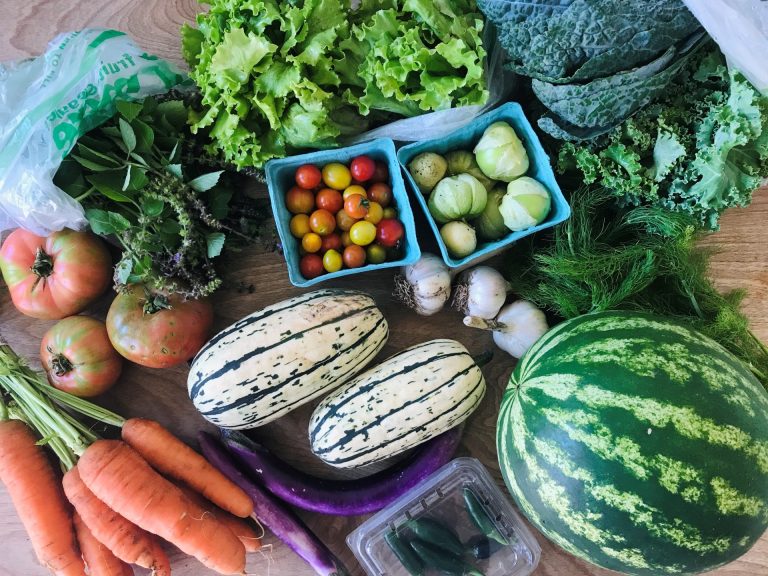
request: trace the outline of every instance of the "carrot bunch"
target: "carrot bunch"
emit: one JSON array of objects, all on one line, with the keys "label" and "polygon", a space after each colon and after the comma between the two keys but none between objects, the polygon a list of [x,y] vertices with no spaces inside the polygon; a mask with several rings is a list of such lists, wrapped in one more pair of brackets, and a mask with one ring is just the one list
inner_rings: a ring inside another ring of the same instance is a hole
[{"label": "carrot bunch", "polygon": [[[5,485],[24,524],[39,561],[58,576],[82,576],[94,576],[124,576],[133,573],[129,563],[151,569],[155,576],[169,576],[171,566],[158,538],[166,540],[221,574],[244,574],[246,552],[260,548],[260,535],[243,519],[253,515],[253,503],[243,491],[157,422],[138,418],[126,420],[91,403],[52,388],[40,376],[25,366],[9,347],[0,344],[0,479]],[[64,406],[104,423],[122,427],[122,440],[102,440],[59,405]],[[66,472],[61,482],[32,430],[37,432],[58,457]]]}]

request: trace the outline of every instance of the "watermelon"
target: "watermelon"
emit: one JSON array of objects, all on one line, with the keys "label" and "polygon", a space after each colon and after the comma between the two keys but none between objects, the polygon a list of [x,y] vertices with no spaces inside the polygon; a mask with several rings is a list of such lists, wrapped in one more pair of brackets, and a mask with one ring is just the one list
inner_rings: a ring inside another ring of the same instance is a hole
[{"label": "watermelon", "polygon": [[503,396],[497,426],[497,448],[504,481],[521,510],[542,533],[569,552],[604,568],[637,575],[693,574],[712,569],[733,560],[749,549],[768,527],[768,395],[749,369],[719,344],[681,323],[653,315],[619,311],[590,314],[561,323],[538,341],[520,361]]}]

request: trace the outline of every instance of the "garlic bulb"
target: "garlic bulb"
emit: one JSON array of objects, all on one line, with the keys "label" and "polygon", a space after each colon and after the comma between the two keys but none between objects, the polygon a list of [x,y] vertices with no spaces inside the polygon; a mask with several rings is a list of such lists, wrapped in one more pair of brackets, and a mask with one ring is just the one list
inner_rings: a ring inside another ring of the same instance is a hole
[{"label": "garlic bulb", "polygon": [[425,252],[417,262],[403,268],[402,274],[396,276],[394,294],[397,299],[415,310],[418,314],[426,316],[434,314],[441,310],[450,296],[451,286],[451,278],[448,268],[440,257]]},{"label": "garlic bulb", "polygon": [[455,309],[467,316],[474,316],[484,319],[493,319],[504,304],[510,285],[497,270],[488,266],[478,266],[460,274],[454,290],[452,305]]},{"label": "garlic bulb", "polygon": [[536,341],[549,330],[544,313],[528,301],[518,300],[502,308],[496,318],[491,320],[482,319],[476,316],[468,316],[464,318],[464,324],[468,326],[493,331],[493,337],[495,344],[515,358],[521,358]]}]

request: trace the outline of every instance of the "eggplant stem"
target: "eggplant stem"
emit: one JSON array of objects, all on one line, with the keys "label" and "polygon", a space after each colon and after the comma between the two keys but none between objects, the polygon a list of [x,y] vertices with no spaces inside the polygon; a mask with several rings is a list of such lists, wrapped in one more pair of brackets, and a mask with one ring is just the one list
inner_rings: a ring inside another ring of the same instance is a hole
[{"label": "eggplant stem", "polygon": [[466,316],[463,321],[464,324],[469,327],[492,331],[506,331],[509,329],[509,325],[494,319],[487,320],[476,316]]}]

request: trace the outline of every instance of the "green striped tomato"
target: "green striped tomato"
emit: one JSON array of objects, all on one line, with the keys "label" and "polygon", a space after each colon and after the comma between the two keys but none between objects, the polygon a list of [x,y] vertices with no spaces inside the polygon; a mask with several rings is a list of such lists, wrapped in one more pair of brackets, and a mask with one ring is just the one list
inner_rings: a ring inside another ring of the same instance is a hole
[{"label": "green striped tomato", "polygon": [[768,527],[768,394],[747,367],[717,343],[683,324],[660,317],[629,312],[604,312],[579,317],[560,324],[539,340],[518,364],[502,400],[497,429],[497,443],[500,465],[506,484],[522,511],[545,535],[571,553],[603,567],[634,575],[696,574],[729,562],[748,550]]},{"label": "green striped tomato", "polygon": [[99,395],[113,386],[120,376],[122,365],[122,358],[114,349],[110,343],[105,324],[97,319],[85,316],[71,316],[60,321],[47,331],[41,342],[40,353],[41,361],[50,383],[56,388],[80,397],[89,397]]}]

